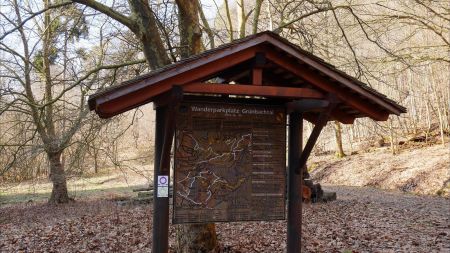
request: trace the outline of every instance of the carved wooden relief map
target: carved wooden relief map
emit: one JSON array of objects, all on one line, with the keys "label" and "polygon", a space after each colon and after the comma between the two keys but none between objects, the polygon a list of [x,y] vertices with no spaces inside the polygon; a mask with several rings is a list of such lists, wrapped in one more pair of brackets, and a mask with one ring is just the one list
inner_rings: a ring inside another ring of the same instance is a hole
[{"label": "carved wooden relief map", "polygon": [[286,120],[284,108],[276,106],[185,102],[180,107],[177,116],[177,127],[175,135],[174,204],[173,223],[192,223],[226,221],[272,220],[285,218],[285,202],[286,168],[285,164],[286,142]]}]

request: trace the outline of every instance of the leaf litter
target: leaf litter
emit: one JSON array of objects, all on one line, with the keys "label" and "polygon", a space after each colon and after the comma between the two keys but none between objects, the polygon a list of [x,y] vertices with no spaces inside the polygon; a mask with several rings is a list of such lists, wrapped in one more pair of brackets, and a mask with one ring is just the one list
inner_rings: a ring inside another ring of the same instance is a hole
[{"label": "leaf litter", "polygon": [[[304,205],[303,211],[302,242],[303,252],[450,252],[450,199],[441,197],[421,196],[377,189],[339,186],[329,186],[325,189],[337,192],[338,199],[332,202]],[[42,203],[24,203],[0,207],[0,252],[150,252],[152,243],[152,205],[119,205],[115,200],[80,200],[66,205],[52,206]],[[272,222],[250,222],[216,223],[221,252],[286,252],[286,220]],[[170,226],[169,243],[173,253],[174,237],[174,226]]]}]

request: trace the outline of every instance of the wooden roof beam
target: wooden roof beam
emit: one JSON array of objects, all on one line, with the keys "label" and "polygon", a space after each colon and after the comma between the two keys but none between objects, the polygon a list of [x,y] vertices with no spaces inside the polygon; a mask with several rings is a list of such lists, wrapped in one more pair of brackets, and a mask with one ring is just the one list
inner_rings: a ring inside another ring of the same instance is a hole
[{"label": "wooden roof beam", "polygon": [[299,68],[298,65],[287,60],[283,57],[276,53],[270,51],[266,53],[266,57],[273,62],[310,83],[327,92],[335,94],[339,99],[341,101],[362,112],[372,118],[376,120],[384,121],[388,119],[389,113],[377,109],[366,101],[356,96],[344,91],[332,83],[324,77],[320,76],[305,68]]},{"label": "wooden roof beam", "polygon": [[311,54],[307,52],[299,52],[292,43],[288,43],[278,40],[271,40],[272,44],[273,44],[271,48],[274,48],[280,50],[282,55],[292,55],[301,62],[298,64],[306,64],[311,67],[323,73],[328,77],[332,78],[337,81],[354,90],[361,94],[365,94],[366,98],[374,101],[379,105],[385,108],[387,114],[389,110],[393,114],[399,115],[406,112],[406,108],[403,107],[396,104],[393,104],[379,96],[381,94],[374,94],[375,89],[371,92],[362,87],[362,83],[343,72],[338,70],[332,65],[326,62],[322,59]]},{"label": "wooden roof beam", "polygon": [[[344,124],[353,124],[356,118],[356,115],[351,115],[347,114],[336,108],[332,111],[330,120],[336,120]],[[318,112],[307,112],[305,113],[304,114],[304,118],[310,122],[314,124],[316,124],[316,123],[318,119]]]},{"label": "wooden roof beam", "polygon": [[268,86],[250,85],[220,84],[204,83],[198,82],[195,82],[184,85],[183,88],[184,92],[189,93],[211,94],[234,95],[243,95],[252,96],[271,97],[294,98],[304,98],[321,99],[325,96],[320,92],[316,90],[307,88],[292,88],[288,87]]},{"label": "wooden roof beam", "polygon": [[167,77],[160,75],[139,81],[132,87],[123,87],[111,94],[106,94],[95,99],[90,105],[91,109],[95,109],[101,118],[108,118],[149,102],[152,102],[155,97],[171,89],[174,84],[182,85],[186,83],[208,78],[217,73],[226,69],[253,58],[259,48],[250,48],[238,52],[237,54],[230,54],[214,61],[214,64],[204,64],[197,67],[193,64],[188,66],[182,66],[187,69],[183,71],[183,75],[177,74],[183,70],[180,69],[169,73],[174,76]]}]

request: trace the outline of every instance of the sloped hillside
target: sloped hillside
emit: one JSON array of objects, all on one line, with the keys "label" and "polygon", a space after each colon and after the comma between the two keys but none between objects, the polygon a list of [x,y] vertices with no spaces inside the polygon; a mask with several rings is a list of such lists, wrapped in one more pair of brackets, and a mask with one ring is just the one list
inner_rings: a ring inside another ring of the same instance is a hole
[{"label": "sloped hillside", "polygon": [[364,186],[395,190],[421,194],[434,194],[450,196],[450,148],[448,144],[446,145],[437,145],[425,147],[414,147],[406,148],[396,155],[392,155],[388,148],[380,148],[367,153],[356,154],[339,159],[331,155],[313,156],[309,162],[309,169],[312,170],[311,176],[314,180],[324,184],[354,186]]}]

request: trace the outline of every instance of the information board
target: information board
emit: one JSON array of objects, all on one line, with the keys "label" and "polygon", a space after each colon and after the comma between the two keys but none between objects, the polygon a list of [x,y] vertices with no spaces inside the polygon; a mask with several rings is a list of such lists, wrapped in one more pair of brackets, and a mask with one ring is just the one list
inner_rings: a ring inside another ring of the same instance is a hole
[{"label": "information board", "polygon": [[177,115],[175,138],[173,223],[196,223],[230,221],[274,220],[285,219],[286,153],[286,116],[284,107],[265,105],[247,105],[227,103],[205,103],[185,102],[180,105]]}]

